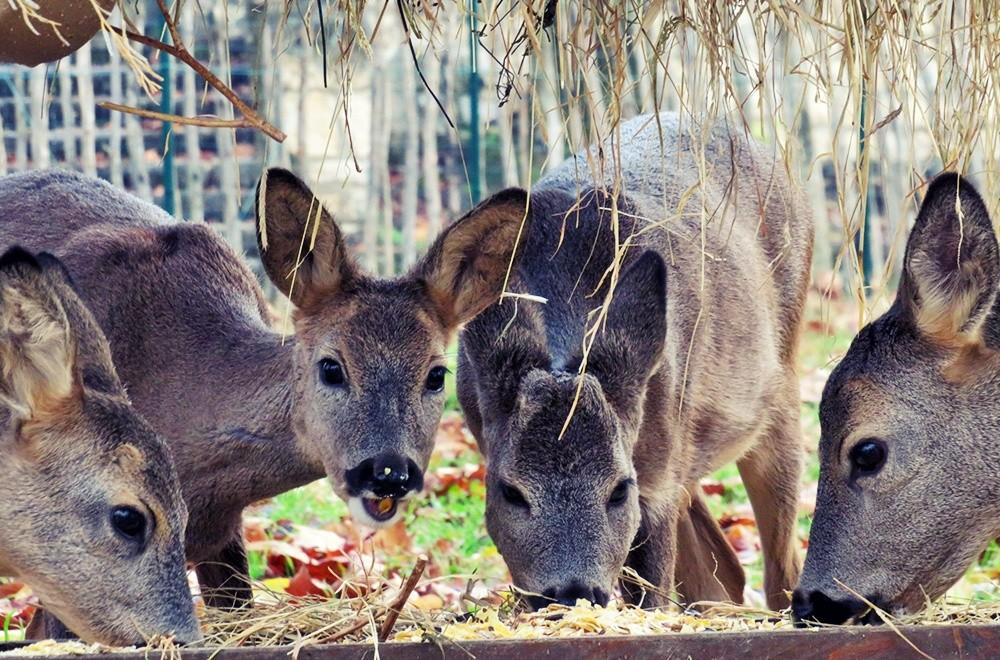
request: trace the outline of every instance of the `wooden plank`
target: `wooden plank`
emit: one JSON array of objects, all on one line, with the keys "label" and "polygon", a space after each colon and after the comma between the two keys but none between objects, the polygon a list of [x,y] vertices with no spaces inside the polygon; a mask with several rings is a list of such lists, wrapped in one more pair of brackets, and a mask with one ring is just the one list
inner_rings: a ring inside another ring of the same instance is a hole
[{"label": "wooden plank", "polygon": [[[708,633],[623,637],[586,637],[522,641],[518,640],[426,643],[390,643],[378,645],[378,657],[388,660],[426,660],[484,658],[516,658],[520,660],[571,658],[582,660],[603,660],[610,657],[649,660],[664,658],[696,658],[704,660],[744,657],[765,659],[822,658],[833,660],[871,660],[875,658],[923,658],[910,643],[928,656],[938,659],[959,658],[963,660],[996,657],[1000,651],[1000,626],[957,625],[904,627],[897,632],[885,627],[862,627],[739,633]],[[288,660],[291,647],[256,647],[227,649],[192,649],[181,652],[181,660]],[[377,656],[374,644],[339,644],[302,647],[296,656],[300,660],[370,659]],[[147,660],[143,652],[114,655],[115,660]],[[79,660],[79,656],[49,656],[46,660]],[[0,651],[16,646],[0,644]]]}]

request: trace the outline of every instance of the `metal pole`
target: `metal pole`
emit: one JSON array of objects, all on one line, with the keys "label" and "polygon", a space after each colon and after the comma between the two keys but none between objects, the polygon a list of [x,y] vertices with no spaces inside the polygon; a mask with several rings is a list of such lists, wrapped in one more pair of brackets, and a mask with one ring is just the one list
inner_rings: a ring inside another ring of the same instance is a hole
[{"label": "metal pole", "polygon": [[[170,144],[170,135],[173,128],[172,123],[164,122],[162,128],[162,136],[161,147],[163,155],[163,178],[164,194],[162,206],[165,211],[173,217],[176,213],[176,184],[174,150]],[[174,63],[173,58],[165,53],[161,53],[160,66],[160,73],[164,79],[161,94],[160,111],[167,114],[173,114]],[[169,32],[166,28],[166,20],[164,16],[160,24],[160,31],[166,43],[171,43]]]},{"label": "metal pole", "polygon": [[474,11],[470,13],[470,34],[469,38],[470,52],[470,67],[468,87],[470,110],[469,142],[466,158],[467,162],[470,190],[470,194],[473,204],[480,203],[482,196],[480,150],[480,114],[479,101],[481,82],[478,72],[477,61],[477,19]]},{"label": "metal pole", "polygon": [[859,158],[865,170],[865,179],[867,183],[864,200],[862,225],[859,231],[855,235],[855,246],[861,261],[863,284],[866,289],[870,286],[872,273],[874,266],[872,262],[870,225],[871,207],[873,202],[872,183],[870,177],[870,163],[869,146],[866,141],[866,129],[868,92],[867,85],[862,84],[859,129]]}]

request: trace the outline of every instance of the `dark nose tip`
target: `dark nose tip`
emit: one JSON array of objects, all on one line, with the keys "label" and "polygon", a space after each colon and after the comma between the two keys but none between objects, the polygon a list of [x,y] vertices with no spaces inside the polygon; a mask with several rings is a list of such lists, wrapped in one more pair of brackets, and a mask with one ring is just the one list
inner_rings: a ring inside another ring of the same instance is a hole
[{"label": "dark nose tip", "polygon": [[572,607],[580,598],[601,606],[606,606],[609,600],[609,593],[597,587],[588,586],[579,580],[574,580],[569,583],[558,587],[551,587],[543,591],[541,599],[536,599],[541,606],[554,602]]},{"label": "dark nose tip", "polygon": [[811,623],[818,623],[838,625],[843,623],[868,608],[860,599],[849,598],[841,599],[833,599],[819,591],[811,591],[807,592],[801,589],[797,589],[793,592],[792,609],[797,626],[802,627]]},{"label": "dark nose tip", "polygon": [[174,639],[175,643],[181,646],[194,646],[204,641],[204,638],[200,631],[195,630],[184,634],[175,634]]},{"label": "dark nose tip", "polygon": [[388,497],[401,498],[411,491],[420,491],[423,486],[423,474],[415,462],[393,453],[386,453],[367,459],[346,472],[346,481],[350,495],[358,495],[367,491],[378,497]]}]

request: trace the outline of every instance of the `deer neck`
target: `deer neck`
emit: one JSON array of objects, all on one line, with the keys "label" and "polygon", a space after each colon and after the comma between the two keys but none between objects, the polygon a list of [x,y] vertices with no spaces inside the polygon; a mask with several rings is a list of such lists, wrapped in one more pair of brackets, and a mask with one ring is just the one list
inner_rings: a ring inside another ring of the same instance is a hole
[{"label": "deer neck", "polygon": [[209,415],[202,421],[202,432],[195,435],[196,444],[187,454],[189,459],[178,457],[178,469],[185,484],[195,484],[199,489],[210,488],[212,492],[198,494],[239,508],[319,479],[325,475],[321,462],[313,458],[296,436],[293,421],[294,383],[293,355],[295,339],[263,328],[245,329],[238,338],[230,337],[219,351],[202,351],[202,356],[219,362],[199,371],[203,374],[213,374],[208,383],[200,387],[212,400],[199,407],[209,409]]}]

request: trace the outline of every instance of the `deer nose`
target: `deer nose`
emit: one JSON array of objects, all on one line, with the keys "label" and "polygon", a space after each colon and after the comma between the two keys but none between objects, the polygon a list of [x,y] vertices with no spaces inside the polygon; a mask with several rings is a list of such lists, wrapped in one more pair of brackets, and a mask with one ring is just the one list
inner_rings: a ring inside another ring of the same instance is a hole
[{"label": "deer nose", "polygon": [[793,592],[792,609],[796,626],[802,627],[812,623],[818,623],[838,625],[843,623],[866,609],[866,605],[858,598],[833,599],[818,590],[808,591],[797,589]]},{"label": "deer nose", "polygon": [[575,605],[578,599],[583,599],[600,606],[606,606],[609,600],[609,594],[601,588],[587,585],[579,580],[574,580],[566,584],[556,587],[550,587],[542,592],[541,606],[553,602],[569,606]]},{"label": "deer nose", "polygon": [[352,495],[359,495],[367,491],[378,497],[402,498],[410,492],[422,490],[423,484],[423,476],[421,470],[414,461],[394,453],[386,453],[367,459],[345,473],[348,489]]}]

